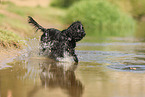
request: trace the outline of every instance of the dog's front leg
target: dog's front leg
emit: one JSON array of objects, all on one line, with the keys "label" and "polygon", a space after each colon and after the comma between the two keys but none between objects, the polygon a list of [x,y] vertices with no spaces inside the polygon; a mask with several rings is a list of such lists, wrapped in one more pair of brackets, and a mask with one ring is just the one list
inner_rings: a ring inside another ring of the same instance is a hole
[{"label": "dog's front leg", "polygon": [[78,58],[76,54],[75,55],[75,50],[76,49],[72,48],[68,50],[70,56],[71,55],[72,56],[74,61],[77,63],[78,63]]},{"label": "dog's front leg", "polygon": [[76,54],[75,55],[74,53],[73,58],[76,63],[78,63],[78,58]]}]

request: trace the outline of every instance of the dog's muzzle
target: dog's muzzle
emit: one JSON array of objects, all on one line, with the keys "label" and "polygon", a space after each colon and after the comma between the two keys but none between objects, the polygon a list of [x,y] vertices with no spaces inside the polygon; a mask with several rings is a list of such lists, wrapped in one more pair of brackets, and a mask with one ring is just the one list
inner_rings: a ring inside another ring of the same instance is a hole
[{"label": "dog's muzzle", "polygon": [[83,32],[82,35],[83,37],[87,34]]}]

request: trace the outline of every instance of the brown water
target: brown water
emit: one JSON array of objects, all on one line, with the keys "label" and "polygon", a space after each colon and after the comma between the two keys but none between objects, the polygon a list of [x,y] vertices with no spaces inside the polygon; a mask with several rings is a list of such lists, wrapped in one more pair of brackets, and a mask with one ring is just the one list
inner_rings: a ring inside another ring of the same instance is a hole
[{"label": "brown water", "polygon": [[33,42],[29,45],[31,45],[26,52],[14,60],[14,62],[6,64],[9,68],[1,69],[0,72],[0,97],[145,97],[145,44],[144,42],[124,40],[124,38],[122,42],[122,38],[117,38],[113,42],[91,43],[79,43],[77,46],[77,50],[76,52],[78,56],[80,61],[77,65],[72,62],[71,59],[67,58],[60,62],[54,62],[46,57],[38,56],[37,51],[38,46],[37,43]]}]

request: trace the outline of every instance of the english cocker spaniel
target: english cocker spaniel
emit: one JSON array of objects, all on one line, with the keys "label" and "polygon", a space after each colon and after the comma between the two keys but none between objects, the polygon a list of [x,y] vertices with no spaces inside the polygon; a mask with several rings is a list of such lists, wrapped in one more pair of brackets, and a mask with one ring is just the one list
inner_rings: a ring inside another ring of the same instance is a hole
[{"label": "english cocker spaniel", "polygon": [[66,53],[70,56],[72,56],[75,62],[78,62],[78,59],[76,54],[75,53],[76,42],[80,41],[86,34],[83,27],[82,23],[79,21],[74,22],[66,29],[61,31],[54,28],[48,28],[50,29],[45,28],[40,25],[30,16],[28,16],[28,22],[34,26],[37,30],[35,31],[41,30],[43,33],[40,40],[41,50],[40,54],[41,52],[43,55],[44,51],[46,55],[47,52],[47,54],[50,58],[58,60],[57,59],[57,58],[62,57],[64,57],[64,53]]}]

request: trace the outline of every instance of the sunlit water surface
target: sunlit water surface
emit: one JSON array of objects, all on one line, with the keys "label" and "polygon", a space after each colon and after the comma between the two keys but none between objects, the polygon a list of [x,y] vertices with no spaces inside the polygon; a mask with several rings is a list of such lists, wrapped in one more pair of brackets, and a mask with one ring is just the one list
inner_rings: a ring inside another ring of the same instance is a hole
[{"label": "sunlit water surface", "polygon": [[74,64],[71,58],[66,56],[65,59],[61,59],[60,62],[55,62],[48,58],[43,56],[39,56],[38,43],[36,39],[28,40],[28,47],[23,51],[22,55],[17,58],[11,63],[4,64],[9,68],[1,69],[0,72],[0,97],[145,97],[145,43],[141,42],[132,42],[126,41],[120,42],[122,41],[95,43],[78,43],[76,52],[78,56],[79,60],[78,65]]}]

